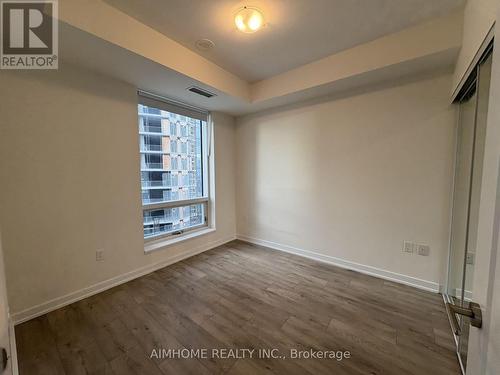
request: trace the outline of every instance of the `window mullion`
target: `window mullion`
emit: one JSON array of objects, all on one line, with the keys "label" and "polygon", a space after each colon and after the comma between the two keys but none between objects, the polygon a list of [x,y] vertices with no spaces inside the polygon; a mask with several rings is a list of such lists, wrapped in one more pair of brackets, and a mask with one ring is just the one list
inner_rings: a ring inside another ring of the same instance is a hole
[{"label": "window mullion", "polygon": [[143,205],[143,210],[159,209],[166,208],[173,208],[191,205],[195,204],[204,203],[208,201],[208,197],[202,197],[200,198],[191,199],[185,200],[181,200],[168,202],[164,202],[152,204]]}]

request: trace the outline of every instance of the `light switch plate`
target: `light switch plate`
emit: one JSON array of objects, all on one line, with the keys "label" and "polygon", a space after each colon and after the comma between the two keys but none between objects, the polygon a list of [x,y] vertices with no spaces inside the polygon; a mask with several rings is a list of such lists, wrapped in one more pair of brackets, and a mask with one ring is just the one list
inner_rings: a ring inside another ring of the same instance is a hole
[{"label": "light switch plate", "polygon": [[404,241],[403,248],[403,252],[409,253],[413,253],[414,251],[414,243],[410,241]]},{"label": "light switch plate", "polygon": [[104,249],[100,249],[96,250],[96,261],[103,261],[104,259]]},{"label": "light switch plate", "polygon": [[417,254],[423,256],[429,256],[430,252],[430,246],[426,244],[416,244]]}]

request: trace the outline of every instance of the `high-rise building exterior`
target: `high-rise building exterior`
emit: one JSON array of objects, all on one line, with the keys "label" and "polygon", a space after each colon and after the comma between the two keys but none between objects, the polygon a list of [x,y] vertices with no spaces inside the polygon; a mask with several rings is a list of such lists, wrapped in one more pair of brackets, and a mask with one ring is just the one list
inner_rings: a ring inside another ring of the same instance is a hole
[{"label": "high-rise building exterior", "polygon": [[[202,137],[205,121],[138,104],[141,163],[141,182],[143,206],[150,204],[188,200],[202,197],[204,193],[203,188]],[[166,233],[179,231],[204,224],[205,220],[204,208],[203,204],[191,204],[185,206],[144,210],[143,214],[144,234],[145,238],[151,237]]]}]

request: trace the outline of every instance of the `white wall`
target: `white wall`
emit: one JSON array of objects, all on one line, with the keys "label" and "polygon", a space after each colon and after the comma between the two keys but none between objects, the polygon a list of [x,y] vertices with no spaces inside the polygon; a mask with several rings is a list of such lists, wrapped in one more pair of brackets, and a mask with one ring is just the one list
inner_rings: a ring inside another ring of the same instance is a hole
[{"label": "white wall", "polygon": [[[445,75],[390,88],[381,89],[338,100],[324,101],[245,117],[237,120],[237,232],[241,237],[281,247],[306,250],[439,284],[443,284],[447,259],[455,127],[455,109],[447,103],[452,76]],[[419,241],[431,245],[430,257],[411,255],[402,252],[403,240]]]},{"label": "white wall", "polygon": [[[214,113],[215,139],[217,214],[217,232],[176,245],[167,249],[145,254],[142,234],[136,87],[63,64],[59,71],[1,71],[0,76],[0,207],[0,224],[2,228],[10,307],[12,312],[22,318],[82,294],[82,287],[92,291],[101,286],[95,284],[121,275],[128,276],[147,270],[156,263],[168,261],[189,252],[198,251],[232,239],[235,232],[234,177],[234,126],[232,117]],[[105,262],[95,262],[95,250],[105,248]]]}]

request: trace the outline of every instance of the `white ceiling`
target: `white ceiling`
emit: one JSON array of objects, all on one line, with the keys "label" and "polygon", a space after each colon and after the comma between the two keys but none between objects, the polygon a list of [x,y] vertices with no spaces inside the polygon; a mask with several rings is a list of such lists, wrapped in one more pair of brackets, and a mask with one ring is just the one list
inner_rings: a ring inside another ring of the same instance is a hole
[{"label": "white ceiling", "polygon": [[[237,116],[266,110],[277,107],[328,96],[329,98],[355,94],[357,90],[373,89],[380,85],[394,85],[403,81],[450,72],[458,54],[458,48],[447,49],[437,53],[392,65],[326,84],[298,91],[288,95],[281,96],[255,103],[232,96],[161,65],[121,47],[103,40],[62,22],[60,26],[60,69],[67,64],[80,66],[102,74],[107,77],[113,77],[146,91],[212,111],[218,111]],[[216,96],[208,99],[190,92],[185,89],[194,85],[204,88],[217,94]]]},{"label": "white ceiling", "polygon": [[[250,82],[261,80],[335,53],[401,30],[432,18],[446,14],[463,4],[465,0],[266,0],[251,0],[247,1],[229,0],[105,0],[107,3],[212,61],[223,68]],[[254,34],[244,34],[236,30],[233,21],[234,13],[244,5],[256,6],[262,10],[268,23],[265,28]],[[202,38],[208,38],[215,42],[215,48],[207,52],[196,50],[195,41]]]}]

